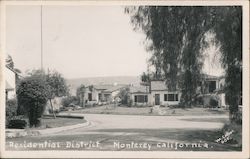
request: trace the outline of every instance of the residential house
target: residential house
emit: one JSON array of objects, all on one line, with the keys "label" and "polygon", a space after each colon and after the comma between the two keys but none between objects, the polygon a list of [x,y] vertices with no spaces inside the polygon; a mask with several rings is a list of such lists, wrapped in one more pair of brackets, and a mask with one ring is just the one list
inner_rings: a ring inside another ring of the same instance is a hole
[{"label": "residential house", "polygon": [[16,97],[16,81],[19,75],[16,71],[7,66],[5,68],[5,90],[6,100],[12,99]]},{"label": "residential house", "polygon": [[93,103],[110,102],[114,102],[114,101],[116,97],[120,91],[121,89],[126,87],[126,85],[121,85],[112,84],[108,85],[93,85],[86,87],[85,91],[84,96],[85,103]]},{"label": "residential house", "polygon": [[179,103],[181,94],[180,91],[169,91],[164,81],[162,80],[151,80],[149,86],[139,86],[135,87],[135,86],[130,87],[130,92],[133,106],[134,105],[176,105]]},{"label": "residential house", "polygon": [[[176,91],[169,91],[164,80],[153,80],[151,81],[150,81],[149,85],[133,86],[130,87],[130,94],[132,101],[132,105],[166,105],[164,106],[173,105],[178,105],[180,102],[181,95],[181,91],[177,89]],[[204,97],[205,101],[206,102],[210,102],[205,99],[209,100],[211,98],[211,94],[217,96],[219,101],[219,105],[223,107],[226,107],[225,97],[225,93],[223,93],[223,91],[218,92],[217,90],[223,90],[224,84],[224,78],[222,77],[213,76],[209,75],[203,75],[203,77],[200,83],[200,87],[198,92],[196,93],[200,93],[203,99]]]}]

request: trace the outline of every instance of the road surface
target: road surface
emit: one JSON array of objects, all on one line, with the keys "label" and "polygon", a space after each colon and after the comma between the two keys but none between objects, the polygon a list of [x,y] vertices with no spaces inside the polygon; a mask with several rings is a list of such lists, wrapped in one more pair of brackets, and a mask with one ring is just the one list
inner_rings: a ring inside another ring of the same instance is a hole
[{"label": "road surface", "polygon": [[105,150],[120,151],[174,151],[185,150],[200,151],[198,150],[207,151],[234,150],[234,148],[225,144],[221,144],[214,142],[222,135],[218,132],[224,125],[224,123],[228,121],[228,117],[224,115],[204,116],[146,116],[124,115],[115,115],[93,114],[84,114],[85,118],[91,123],[88,126],[75,129],[68,130],[54,134],[39,136],[8,139],[6,143],[7,150],[82,150],[107,151]]}]

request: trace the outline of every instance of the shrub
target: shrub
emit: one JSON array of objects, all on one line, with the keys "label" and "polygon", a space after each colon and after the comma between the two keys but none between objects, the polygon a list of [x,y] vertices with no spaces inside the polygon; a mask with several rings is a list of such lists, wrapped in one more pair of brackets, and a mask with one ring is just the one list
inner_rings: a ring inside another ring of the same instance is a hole
[{"label": "shrub", "polygon": [[17,115],[17,101],[16,99],[13,99],[6,101],[6,127],[9,123],[9,122],[11,119],[12,118]]},{"label": "shrub", "polygon": [[129,94],[130,90],[129,88],[124,88],[123,90],[122,88],[118,94],[118,96],[121,100],[121,103],[125,105],[132,106],[128,104],[130,104],[129,98]]},{"label": "shrub", "polygon": [[209,102],[209,105],[214,108],[217,107],[218,107],[218,101],[215,99],[211,98]]},{"label": "shrub", "polygon": [[11,119],[10,120],[7,127],[9,128],[24,129],[27,125],[27,123],[25,119],[23,119],[23,116],[16,116]]},{"label": "shrub", "polygon": [[36,127],[40,126],[41,122],[39,119],[42,115],[46,105],[48,98],[49,91],[48,86],[46,83],[44,75],[32,75],[30,76],[25,78],[21,80],[18,86],[17,91],[17,98],[20,105],[22,105],[25,111],[29,118],[29,123],[30,127],[36,126],[34,127]]},{"label": "shrub", "polygon": [[73,104],[77,104],[75,105],[79,104],[79,98],[75,96],[69,96],[62,99],[62,104],[65,108],[66,107],[73,103]]},{"label": "shrub", "polygon": [[130,99],[128,101],[128,105],[130,108],[133,104],[133,101],[134,100]]}]

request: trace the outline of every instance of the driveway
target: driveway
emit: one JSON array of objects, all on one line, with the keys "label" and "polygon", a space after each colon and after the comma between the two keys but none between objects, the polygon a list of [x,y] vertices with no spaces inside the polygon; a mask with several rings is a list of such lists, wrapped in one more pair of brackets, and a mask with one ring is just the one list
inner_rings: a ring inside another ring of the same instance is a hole
[{"label": "driveway", "polygon": [[[218,115],[212,116],[144,116],[122,115],[84,114],[85,118],[91,123],[89,126],[65,131],[54,134],[41,136],[28,137],[12,139],[8,139],[6,144],[7,150],[25,150],[29,149],[34,150],[60,149],[65,150],[89,150],[104,151],[108,150],[117,151],[170,151],[186,150],[199,151],[199,150],[206,151],[235,150],[235,148],[217,143],[214,141],[222,135],[218,132],[228,120],[227,116]],[[35,147],[25,148],[21,146],[13,148],[10,142],[19,144],[20,145],[24,143],[30,143],[28,142],[36,143],[43,143],[45,142],[58,143],[59,147]]]}]

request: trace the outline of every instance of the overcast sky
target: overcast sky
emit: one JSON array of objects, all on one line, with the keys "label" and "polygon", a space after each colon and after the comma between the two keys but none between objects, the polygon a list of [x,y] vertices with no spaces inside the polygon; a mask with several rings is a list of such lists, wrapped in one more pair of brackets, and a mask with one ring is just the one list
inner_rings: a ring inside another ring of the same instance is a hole
[{"label": "overcast sky", "polygon": [[[44,68],[56,69],[68,78],[97,76],[138,75],[146,70],[146,60],[149,53],[146,52],[142,43],[144,38],[144,34],[134,32],[129,21],[129,16],[125,14],[122,7],[118,6],[43,6],[43,42],[44,64]],[[7,6],[7,53],[13,57],[16,67],[24,71],[28,69],[39,68],[40,64],[40,6]]]},{"label": "overcast sky", "polygon": [[[146,52],[143,44],[144,36],[142,33],[138,33],[133,30],[131,25],[129,16],[124,13],[124,9],[119,6],[43,6],[43,41],[44,69],[48,68],[57,70],[67,78],[91,77],[104,76],[137,76],[147,69],[146,61],[150,54]],[[15,63],[15,67],[24,72],[29,69],[35,69],[40,68],[41,52],[41,14],[40,6],[8,6],[6,15],[7,23],[6,37],[7,43],[7,54],[11,55]],[[205,70],[210,71],[207,73],[216,75],[219,74],[218,69],[212,69],[206,65]]]}]

